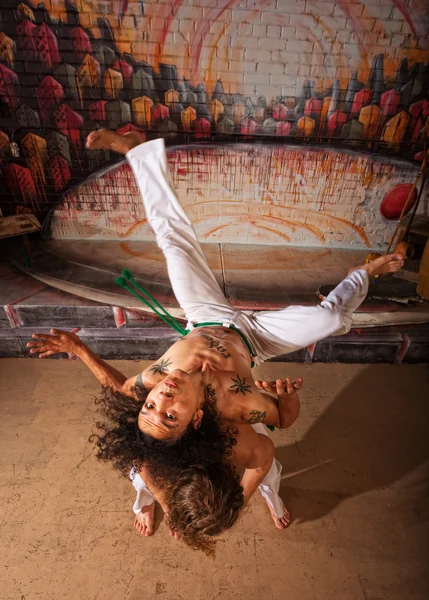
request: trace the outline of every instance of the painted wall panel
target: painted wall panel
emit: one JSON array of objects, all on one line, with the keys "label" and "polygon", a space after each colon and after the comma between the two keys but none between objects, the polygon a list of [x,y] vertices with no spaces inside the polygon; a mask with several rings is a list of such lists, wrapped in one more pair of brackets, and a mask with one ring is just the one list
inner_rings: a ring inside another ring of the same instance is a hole
[{"label": "painted wall panel", "polygon": [[[390,225],[381,233],[383,225],[377,212],[382,195],[395,183],[411,182],[413,170],[368,158],[366,153],[421,161],[423,144],[429,125],[429,13],[426,1],[366,0],[321,2],[317,0],[119,0],[10,0],[2,10],[0,25],[0,171],[6,183],[0,202],[4,214],[14,214],[19,204],[36,211],[39,217],[45,216],[68,186],[76,185],[115,157],[107,152],[86,151],[83,140],[92,128],[107,127],[119,130],[139,129],[147,137],[181,135],[180,144],[198,141],[221,142],[225,155],[204,154],[209,162],[182,175],[187,165],[175,163],[183,153],[171,156],[184,203],[195,203],[202,193],[208,195],[203,204],[208,226],[196,225],[208,238],[232,240],[237,233],[248,241],[331,244],[360,244],[365,238],[328,228],[321,236],[301,226],[296,230],[283,224],[281,232],[272,233],[265,214],[264,227],[253,222],[272,200],[272,222],[285,209],[319,212],[317,227],[322,228],[322,219],[337,217],[360,228],[371,246],[382,244]],[[285,145],[303,144],[302,152],[289,146],[280,160],[272,150],[268,158],[273,171],[267,190],[266,175],[226,150],[238,137],[255,146],[255,156],[263,152],[258,144],[261,136],[272,136]],[[103,208],[105,221],[113,218],[112,231],[119,232],[114,206],[119,203],[106,191],[94,201]],[[234,215],[233,199],[239,197],[247,221],[219,216],[222,208]],[[39,146],[30,154],[25,142],[31,134]],[[363,157],[348,159],[342,149],[353,149]],[[300,224],[312,218],[299,213]],[[319,150],[308,149],[308,143],[318,144]],[[203,178],[210,172],[210,186]],[[334,146],[340,151],[323,153]],[[229,179],[220,171],[223,164]],[[196,150],[189,159],[196,162]],[[208,210],[216,204],[214,215]],[[197,220],[202,215],[195,207]]]},{"label": "painted wall panel", "polygon": [[[215,146],[184,146],[169,149],[168,156],[172,177],[179,199],[192,221],[201,240],[209,242],[230,242],[352,248],[380,248],[387,244],[395,223],[384,219],[380,212],[380,205],[385,195],[416,176],[417,167],[401,161],[349,152],[292,146],[256,145],[231,145]],[[132,253],[125,240],[154,240],[153,235],[147,222],[139,192],[130,168],[125,162],[66,194],[52,215],[48,232],[54,239],[83,238],[124,240],[123,248]]]}]

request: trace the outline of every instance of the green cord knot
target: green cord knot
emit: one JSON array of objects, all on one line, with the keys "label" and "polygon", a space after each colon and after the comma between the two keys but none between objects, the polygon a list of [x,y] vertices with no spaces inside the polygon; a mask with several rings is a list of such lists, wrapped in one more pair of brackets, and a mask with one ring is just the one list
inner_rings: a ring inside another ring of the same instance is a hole
[{"label": "green cord knot", "polygon": [[127,283],[125,278],[120,276],[119,276],[115,278],[115,283],[121,287],[126,289],[127,287]]},{"label": "green cord knot", "polygon": [[127,269],[123,269],[122,272],[122,276],[126,279],[130,279],[128,280],[134,281],[134,277],[131,272],[131,271]]},{"label": "green cord knot", "polygon": [[182,336],[186,336],[189,331],[184,329],[176,319],[171,315],[167,311],[152,295],[141,287],[135,280],[134,276],[128,269],[124,269],[121,276],[116,277],[115,282],[118,285],[129,292],[151,309],[156,314],[169,326]]}]

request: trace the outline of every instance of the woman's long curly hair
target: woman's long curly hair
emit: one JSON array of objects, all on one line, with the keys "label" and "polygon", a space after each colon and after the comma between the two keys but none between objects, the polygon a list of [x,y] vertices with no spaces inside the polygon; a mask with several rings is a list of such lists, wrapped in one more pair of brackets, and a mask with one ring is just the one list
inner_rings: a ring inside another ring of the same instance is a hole
[{"label": "woman's long curly hair", "polygon": [[103,420],[97,423],[98,433],[91,436],[90,441],[94,441],[97,447],[96,455],[100,460],[112,462],[114,468],[127,477],[133,465],[138,472],[144,467],[158,487],[162,488],[168,510],[168,525],[177,532],[190,547],[204,551],[208,555],[214,555],[215,542],[212,537],[231,527],[235,523],[244,504],[243,490],[237,473],[230,460],[237,433],[234,429],[221,427],[214,404],[206,400],[203,408],[203,417],[199,429],[194,429],[192,422],[178,440],[158,440],[141,431],[138,426],[138,416],[149,391],[133,390],[139,401],[108,388],[103,388],[101,398],[97,401]]}]

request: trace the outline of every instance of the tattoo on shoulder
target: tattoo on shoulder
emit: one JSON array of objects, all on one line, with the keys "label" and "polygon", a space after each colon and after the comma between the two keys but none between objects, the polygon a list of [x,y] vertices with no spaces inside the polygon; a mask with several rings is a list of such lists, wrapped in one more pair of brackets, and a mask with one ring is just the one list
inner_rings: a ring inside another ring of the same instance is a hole
[{"label": "tattoo on shoulder", "polygon": [[262,422],[263,423],[266,416],[266,412],[264,411],[253,410],[249,412],[250,416],[250,417],[247,421],[248,424],[254,424]]},{"label": "tattoo on shoulder", "polygon": [[171,359],[166,358],[168,359],[161,359],[158,364],[152,365],[149,369],[149,371],[153,372],[155,374],[161,374],[161,375],[165,374],[169,372],[168,368],[171,364]]},{"label": "tattoo on shoulder", "polygon": [[251,388],[252,388],[251,384],[246,384],[246,377],[242,378],[241,379],[238,373],[236,378],[231,378],[232,382],[233,380],[233,385],[230,386],[229,389],[234,390],[236,394],[240,392],[244,395],[248,392],[251,393]]},{"label": "tattoo on shoulder", "polygon": [[217,397],[216,392],[212,386],[211,384],[208,384],[205,389],[205,401],[210,404],[214,405],[217,401]]},{"label": "tattoo on shoulder", "polygon": [[142,377],[142,373],[140,373],[137,378],[135,384],[135,386],[142,390],[146,390],[146,388],[143,382]]}]

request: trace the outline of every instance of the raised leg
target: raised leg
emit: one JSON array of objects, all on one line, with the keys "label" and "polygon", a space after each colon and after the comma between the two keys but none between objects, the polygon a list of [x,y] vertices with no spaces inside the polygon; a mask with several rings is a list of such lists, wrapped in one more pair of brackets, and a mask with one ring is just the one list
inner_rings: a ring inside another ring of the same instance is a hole
[{"label": "raised leg", "polygon": [[169,174],[164,142],[161,138],[143,144],[134,136],[120,136],[112,131],[103,130],[90,133],[87,140],[87,148],[108,148],[126,154],[140,190],[148,220],[156,236],[156,240],[166,259],[170,281],[175,295],[180,305],[184,310],[188,321],[197,322],[212,320],[226,321],[235,311],[228,303],[207,263],[191,223],[176,197]]}]

